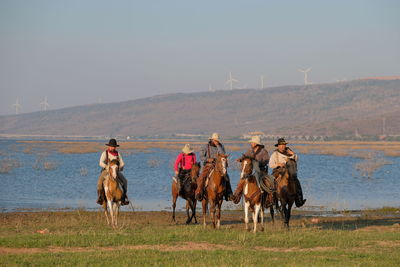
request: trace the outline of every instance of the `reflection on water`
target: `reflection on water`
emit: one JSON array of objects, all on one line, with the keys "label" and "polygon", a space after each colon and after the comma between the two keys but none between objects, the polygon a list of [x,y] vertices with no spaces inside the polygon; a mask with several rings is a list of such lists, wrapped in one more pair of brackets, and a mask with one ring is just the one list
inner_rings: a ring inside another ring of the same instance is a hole
[{"label": "reflection on water", "polygon": [[[60,154],[56,153],[48,154],[26,154],[20,149],[15,149],[15,141],[0,141],[0,145],[3,149],[0,159],[14,159],[19,163],[9,170],[0,173],[1,184],[0,191],[0,211],[10,211],[24,209],[37,209],[82,208],[91,210],[101,207],[95,203],[97,197],[96,186],[98,175],[100,171],[98,164],[100,155],[96,153],[82,154]],[[300,155],[299,168],[299,176],[307,202],[306,206],[322,206],[327,210],[378,208],[384,206],[400,206],[399,192],[400,184],[400,158],[389,158],[393,164],[384,166],[375,173],[372,178],[363,178],[354,170],[353,165],[362,159],[324,155]],[[172,172],[172,164],[179,151],[163,150],[153,150],[149,153],[142,153],[138,152],[126,153],[122,150],[126,166],[124,172],[129,184],[128,194],[134,205],[134,210],[169,210],[171,203],[170,189]],[[234,159],[240,156],[240,152],[231,152],[229,173],[231,178],[232,186],[236,187],[239,177],[239,172],[235,167]],[[178,207],[184,207],[184,200],[178,200]],[[131,210],[131,206],[125,206],[123,210]],[[229,208],[235,208],[233,204],[229,203]]]}]

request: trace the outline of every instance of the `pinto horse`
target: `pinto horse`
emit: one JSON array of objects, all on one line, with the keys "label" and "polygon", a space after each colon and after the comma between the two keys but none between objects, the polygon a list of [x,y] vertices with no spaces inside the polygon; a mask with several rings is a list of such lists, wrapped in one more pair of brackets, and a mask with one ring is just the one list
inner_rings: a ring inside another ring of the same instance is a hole
[{"label": "pinto horse", "polygon": [[[197,187],[196,181],[199,175],[200,167],[200,163],[194,163],[190,171],[189,175],[187,175],[182,183],[180,192],[178,192],[177,184],[176,180],[172,182],[172,209],[173,207],[172,219],[175,223],[175,214],[176,202],[179,195],[186,200],[186,209],[187,217],[186,224],[189,224],[194,217],[195,223],[197,223],[196,212],[196,207],[197,201],[195,198],[195,191]],[[190,216],[189,212],[189,208],[191,209],[192,213]]]},{"label": "pinto horse", "polygon": [[215,164],[208,177],[204,197],[202,201],[203,222],[204,228],[206,225],[206,215],[208,204],[210,204],[210,213],[212,220],[213,224],[213,228],[220,229],[220,222],[221,208],[226,188],[225,183],[225,177],[227,174],[227,161],[228,155],[222,154],[218,154],[214,164]]},{"label": "pinto horse", "polygon": [[119,210],[121,203],[123,193],[121,185],[118,181],[119,167],[119,161],[115,159],[110,161],[106,168],[106,172],[104,182],[104,187],[106,199],[102,204],[107,221],[108,225],[110,225],[110,221],[108,215],[109,214],[111,218],[111,227],[116,228],[118,224],[118,220]]},{"label": "pinto horse", "polygon": [[267,194],[267,192],[262,192],[257,183],[256,178],[253,174],[253,165],[254,159],[250,157],[244,157],[240,160],[241,164],[241,168],[240,181],[245,183],[243,191],[244,196],[245,208],[245,229],[249,230],[248,224],[249,220],[248,216],[249,208],[251,209],[252,213],[253,224],[254,224],[253,232],[256,233],[259,214],[261,219],[261,230],[264,231],[264,207],[270,207],[270,212],[273,223],[274,221],[274,213],[273,204],[274,200],[272,194]]},{"label": "pinto horse", "polygon": [[293,178],[297,175],[297,165],[295,160],[289,159],[284,167],[279,167],[274,173],[277,183],[277,195],[278,199],[281,204],[281,215],[284,219],[284,226],[289,228],[289,222],[291,215],[291,210],[296,197],[296,186],[295,182]]}]

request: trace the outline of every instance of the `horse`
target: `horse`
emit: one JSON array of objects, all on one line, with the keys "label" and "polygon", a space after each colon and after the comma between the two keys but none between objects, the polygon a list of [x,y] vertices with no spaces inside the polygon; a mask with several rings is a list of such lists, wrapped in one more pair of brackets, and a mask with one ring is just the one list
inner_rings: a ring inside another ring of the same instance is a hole
[{"label": "horse", "polygon": [[204,197],[202,201],[203,222],[204,228],[206,225],[206,215],[208,204],[210,204],[210,213],[212,220],[213,224],[213,228],[220,229],[220,222],[221,208],[226,188],[225,183],[225,177],[227,174],[227,161],[228,155],[222,154],[218,154],[216,159],[214,163],[214,167],[211,171],[207,179]]},{"label": "horse", "polygon": [[[176,202],[179,195],[186,200],[186,209],[187,217],[186,224],[189,224],[194,217],[195,223],[197,223],[196,212],[196,207],[197,201],[195,198],[195,191],[197,187],[196,181],[199,175],[200,167],[200,163],[193,164],[189,174],[185,178],[181,185],[181,189],[178,193],[177,185],[177,181],[172,181],[171,192],[172,190],[172,209],[173,207],[172,219],[175,223],[175,214]],[[191,217],[189,214],[189,207],[192,212]]]},{"label": "horse", "polygon": [[292,159],[288,159],[285,165],[276,169],[274,173],[277,183],[277,195],[278,199],[281,204],[281,215],[284,219],[284,226],[289,228],[289,222],[291,214],[291,210],[296,197],[296,185],[294,179],[297,174],[297,165],[296,161]]},{"label": "horse", "polygon": [[241,168],[240,179],[245,183],[243,191],[244,196],[245,208],[245,229],[249,230],[248,224],[249,220],[248,215],[249,207],[252,212],[253,225],[254,224],[253,232],[256,233],[259,214],[261,219],[261,231],[265,230],[264,229],[264,208],[269,206],[272,220],[274,224],[274,211],[273,206],[274,200],[273,195],[261,190],[257,184],[256,177],[252,174],[253,170],[254,158],[243,156],[240,161],[241,163]]},{"label": "horse", "polygon": [[110,221],[108,215],[109,212],[111,219],[111,227],[116,228],[118,224],[118,217],[123,193],[121,185],[118,181],[119,169],[119,161],[115,159],[108,163],[106,170],[106,175],[104,181],[104,188],[106,200],[102,204],[107,221],[107,224],[110,225]]}]

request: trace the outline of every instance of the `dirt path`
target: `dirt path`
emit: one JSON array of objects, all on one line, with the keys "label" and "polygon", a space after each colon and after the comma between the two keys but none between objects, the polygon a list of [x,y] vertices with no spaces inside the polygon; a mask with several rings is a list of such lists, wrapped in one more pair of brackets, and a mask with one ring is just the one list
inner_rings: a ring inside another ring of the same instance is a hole
[{"label": "dirt path", "polygon": [[[175,245],[141,245],[129,246],[107,247],[72,247],[68,248],[64,247],[31,248],[16,248],[0,247],[0,255],[9,254],[26,254],[43,253],[74,252],[85,252],[104,251],[127,250],[147,250],[170,251],[183,251],[204,250],[208,251],[219,250],[239,250],[243,247],[235,246],[227,246],[219,244],[214,244],[203,242],[196,243],[192,242],[185,242],[183,243],[179,243]],[[316,251],[320,251],[335,250],[335,247],[326,247],[304,248],[288,248],[266,247],[255,247],[254,249],[262,251],[283,252],[297,252]]]}]

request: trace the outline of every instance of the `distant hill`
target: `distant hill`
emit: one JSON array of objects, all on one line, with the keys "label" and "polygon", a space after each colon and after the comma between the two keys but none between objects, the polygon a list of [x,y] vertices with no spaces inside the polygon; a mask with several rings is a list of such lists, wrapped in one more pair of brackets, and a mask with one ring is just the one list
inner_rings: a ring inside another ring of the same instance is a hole
[{"label": "distant hill", "polygon": [[0,134],[76,135],[97,136],[114,136],[118,135],[141,136],[153,135],[170,136],[177,133],[196,134],[209,134],[215,130],[226,136],[238,136],[251,131],[262,131],[268,134],[283,135],[325,135],[329,136],[350,135],[357,130],[360,135],[380,135],[382,131],[382,117],[386,118],[386,133],[400,134],[400,123],[398,115],[400,111],[400,80],[376,80],[372,79],[326,84],[319,84],[304,86],[287,86],[268,88],[261,90],[252,89],[209,92],[169,94],[123,102],[82,106],[17,115],[0,117]]}]

